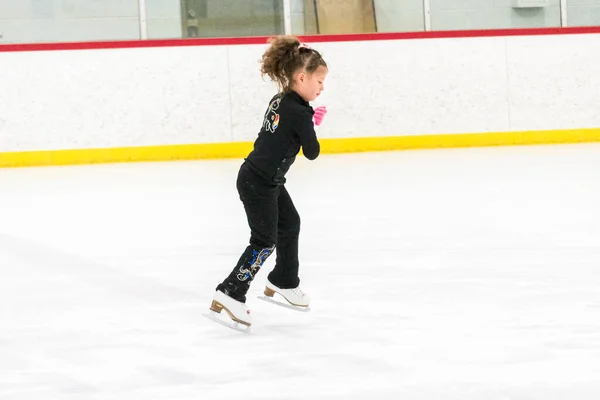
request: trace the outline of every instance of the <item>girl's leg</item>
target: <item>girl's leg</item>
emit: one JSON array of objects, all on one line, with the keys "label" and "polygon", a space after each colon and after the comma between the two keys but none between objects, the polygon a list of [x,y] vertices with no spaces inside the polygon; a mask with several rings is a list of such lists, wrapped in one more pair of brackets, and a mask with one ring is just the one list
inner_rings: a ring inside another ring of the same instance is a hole
[{"label": "girl's leg", "polygon": [[289,194],[284,186],[281,185],[277,202],[278,208],[278,217],[276,246],[276,264],[273,270],[268,276],[269,281],[273,284],[282,289],[290,289],[298,287],[300,282],[299,275],[299,265],[298,250],[300,227],[300,217]]},{"label": "girl's leg", "polygon": [[241,302],[245,302],[247,292],[251,283],[263,264],[273,251],[277,240],[278,186],[267,185],[257,176],[245,166],[241,167],[237,182],[237,187],[240,198],[243,203],[251,233],[250,242],[240,257],[236,265],[224,281],[218,285],[216,289]]}]

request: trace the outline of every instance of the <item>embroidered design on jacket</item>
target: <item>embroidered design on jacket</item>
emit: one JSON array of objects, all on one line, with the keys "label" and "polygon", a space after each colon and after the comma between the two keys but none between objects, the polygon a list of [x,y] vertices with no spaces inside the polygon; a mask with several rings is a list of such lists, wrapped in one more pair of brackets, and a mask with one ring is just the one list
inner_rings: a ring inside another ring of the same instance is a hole
[{"label": "embroidered design on jacket", "polygon": [[278,98],[271,102],[267,111],[263,122],[263,126],[265,130],[269,132],[274,133],[279,125],[280,121],[280,115],[276,112],[279,108],[280,103],[282,98]]}]

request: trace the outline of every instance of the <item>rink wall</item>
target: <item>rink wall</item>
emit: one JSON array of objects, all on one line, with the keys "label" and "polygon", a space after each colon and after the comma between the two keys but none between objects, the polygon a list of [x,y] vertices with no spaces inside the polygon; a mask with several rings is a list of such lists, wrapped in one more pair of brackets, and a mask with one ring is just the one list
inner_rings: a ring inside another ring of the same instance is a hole
[{"label": "rink wall", "polygon": [[[545,29],[381,34],[303,37],[322,52],[331,69],[324,94],[313,105],[327,105],[329,112],[318,132],[324,153],[453,147],[600,141],[600,28]],[[242,157],[247,154],[260,127],[266,104],[275,91],[274,86],[260,78],[258,62],[268,38],[245,38],[88,43],[0,45],[0,73],[4,84],[0,101],[0,167],[110,162]]]}]

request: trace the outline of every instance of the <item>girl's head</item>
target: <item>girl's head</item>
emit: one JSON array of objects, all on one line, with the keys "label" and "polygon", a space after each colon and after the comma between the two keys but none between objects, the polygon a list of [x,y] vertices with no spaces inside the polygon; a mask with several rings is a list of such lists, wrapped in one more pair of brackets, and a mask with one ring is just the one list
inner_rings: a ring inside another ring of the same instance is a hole
[{"label": "girl's head", "polygon": [[278,86],[281,92],[294,90],[307,101],[314,101],[324,89],[323,83],[328,73],[328,68],[320,53],[299,41],[295,36],[280,36],[270,40],[270,46],[263,55],[261,61],[261,72],[263,76],[268,75]]}]

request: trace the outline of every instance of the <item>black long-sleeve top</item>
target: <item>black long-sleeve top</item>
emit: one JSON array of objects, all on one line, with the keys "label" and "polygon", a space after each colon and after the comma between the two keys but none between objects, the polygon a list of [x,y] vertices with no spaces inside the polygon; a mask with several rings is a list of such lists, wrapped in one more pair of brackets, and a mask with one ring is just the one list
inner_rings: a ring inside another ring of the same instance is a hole
[{"label": "black long-sleeve top", "polygon": [[272,184],[282,184],[286,182],[285,176],[294,161],[301,148],[304,156],[310,160],[316,159],[320,153],[320,145],[317,138],[312,118],[314,114],[313,108],[296,91],[289,91],[284,94],[277,94],[270,100],[269,105],[264,117],[262,127],[254,144],[254,148],[247,157],[246,161],[253,170]]}]

